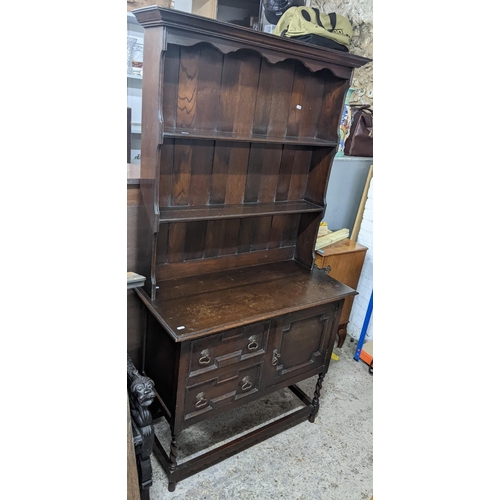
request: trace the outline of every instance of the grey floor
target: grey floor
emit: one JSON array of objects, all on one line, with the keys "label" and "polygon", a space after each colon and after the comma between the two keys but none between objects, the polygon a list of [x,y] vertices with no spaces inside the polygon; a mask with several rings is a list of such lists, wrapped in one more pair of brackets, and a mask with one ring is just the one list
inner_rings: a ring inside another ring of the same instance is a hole
[{"label": "grey floor", "polygon": [[[150,500],[236,500],[240,499],[333,500],[369,500],[373,493],[373,378],[364,362],[352,360],[358,343],[348,337],[341,349],[333,349],[340,359],[331,363],[322,387],[319,412],[314,424],[304,422],[178,483],[175,492],[168,492],[168,482],[165,473],[153,454],[153,484],[150,490]],[[236,431],[243,431],[256,422],[264,422],[276,417],[272,411],[292,411],[296,404],[296,397],[285,390],[252,404],[249,412],[244,407],[211,421],[186,429],[179,439],[179,462],[227,439]],[[308,394],[313,394],[316,381],[316,376],[298,385]],[[160,424],[156,427],[160,438],[168,443],[169,433],[168,426]]]}]

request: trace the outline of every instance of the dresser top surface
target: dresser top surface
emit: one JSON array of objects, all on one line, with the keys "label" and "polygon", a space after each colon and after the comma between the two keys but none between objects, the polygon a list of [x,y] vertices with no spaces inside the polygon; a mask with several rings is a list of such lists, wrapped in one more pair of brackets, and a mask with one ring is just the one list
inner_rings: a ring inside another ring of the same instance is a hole
[{"label": "dresser top surface", "polygon": [[136,291],[151,312],[176,341],[187,340],[260,321],[299,310],[333,302],[357,294],[354,290],[328,276],[322,271],[315,269],[311,271],[294,261],[286,261],[185,278],[164,281],[159,284],[156,301],[151,301],[142,288]]}]

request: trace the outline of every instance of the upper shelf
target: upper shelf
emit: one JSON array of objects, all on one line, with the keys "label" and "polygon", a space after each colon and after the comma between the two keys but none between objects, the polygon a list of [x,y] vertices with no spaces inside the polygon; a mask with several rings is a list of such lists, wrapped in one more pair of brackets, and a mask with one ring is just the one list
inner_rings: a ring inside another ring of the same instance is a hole
[{"label": "upper shelf", "polygon": [[212,140],[264,143],[291,145],[325,147],[337,147],[337,142],[311,137],[274,137],[262,134],[242,134],[242,133],[202,130],[191,130],[176,128],[166,128],[163,134],[163,139],[179,138]]},{"label": "upper shelf", "polygon": [[173,222],[185,222],[205,220],[225,219],[251,217],[267,215],[281,215],[297,213],[323,212],[323,207],[314,204],[305,200],[299,200],[297,201],[286,201],[270,203],[252,203],[233,205],[215,205],[200,207],[191,207],[181,206],[160,208],[160,223]]}]

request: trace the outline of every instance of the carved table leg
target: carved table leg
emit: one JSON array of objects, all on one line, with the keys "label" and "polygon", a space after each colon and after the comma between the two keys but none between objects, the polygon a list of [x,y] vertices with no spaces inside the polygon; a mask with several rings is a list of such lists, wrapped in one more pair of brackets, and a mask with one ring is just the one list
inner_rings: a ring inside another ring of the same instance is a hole
[{"label": "carved table leg", "polygon": [[337,332],[337,348],[342,348],[343,345],[345,341],[347,333],[347,323],[343,323],[339,325]]},{"label": "carved table leg", "polygon": [[314,395],[312,402],[313,408],[311,415],[309,417],[309,422],[314,423],[317,412],[318,414],[319,408],[319,402],[320,392],[322,387],[322,383],[326,374],[322,373],[318,375],[318,379],[315,390]]},{"label": "carved table leg", "polygon": [[[173,473],[177,468],[177,456],[178,452],[177,448],[176,437],[172,432],[170,447],[170,462],[168,466],[168,472]],[[175,490],[176,486],[176,481],[170,481],[168,485],[168,489],[171,493]]]}]

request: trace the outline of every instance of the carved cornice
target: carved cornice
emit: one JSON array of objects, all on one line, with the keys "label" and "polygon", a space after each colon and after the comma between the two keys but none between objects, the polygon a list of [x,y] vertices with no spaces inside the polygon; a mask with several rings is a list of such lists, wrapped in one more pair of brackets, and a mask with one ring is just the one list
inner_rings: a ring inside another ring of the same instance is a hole
[{"label": "carved cornice", "polygon": [[340,78],[350,78],[352,68],[359,68],[371,60],[366,58],[328,48],[320,47],[235,25],[182,12],[155,6],[138,9],[133,11],[138,21],[145,29],[162,26],[167,28],[167,42],[186,46],[204,42],[212,45],[225,54],[243,49],[249,49],[257,51],[261,56],[273,64],[288,59],[300,60],[306,67],[315,72],[323,69],[327,69]]}]

